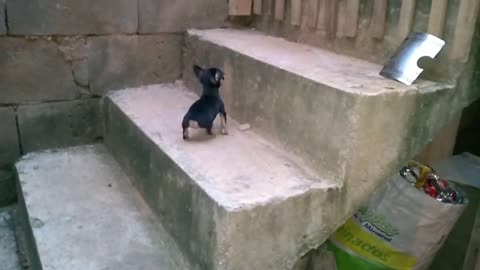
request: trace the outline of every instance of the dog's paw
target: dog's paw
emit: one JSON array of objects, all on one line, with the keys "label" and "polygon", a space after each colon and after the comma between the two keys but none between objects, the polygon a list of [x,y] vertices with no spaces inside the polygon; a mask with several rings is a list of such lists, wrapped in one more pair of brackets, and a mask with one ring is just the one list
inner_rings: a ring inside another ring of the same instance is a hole
[{"label": "dog's paw", "polygon": [[221,134],[224,135],[228,135],[229,134],[227,129],[223,128],[225,129],[221,129]]}]

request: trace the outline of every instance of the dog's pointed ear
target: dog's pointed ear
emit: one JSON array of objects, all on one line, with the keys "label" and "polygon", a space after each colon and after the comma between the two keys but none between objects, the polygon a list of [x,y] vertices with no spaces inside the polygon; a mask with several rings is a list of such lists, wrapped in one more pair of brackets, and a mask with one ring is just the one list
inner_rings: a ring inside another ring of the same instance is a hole
[{"label": "dog's pointed ear", "polygon": [[194,65],[193,68],[194,73],[199,80],[201,78],[201,74],[205,71],[202,68],[197,65]]}]

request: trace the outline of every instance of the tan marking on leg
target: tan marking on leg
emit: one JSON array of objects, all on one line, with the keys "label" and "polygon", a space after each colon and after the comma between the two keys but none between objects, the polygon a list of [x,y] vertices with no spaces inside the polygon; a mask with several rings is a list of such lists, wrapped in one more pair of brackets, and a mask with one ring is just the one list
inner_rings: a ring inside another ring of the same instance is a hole
[{"label": "tan marking on leg", "polygon": [[226,124],[226,120],[223,114],[220,114],[221,122],[221,134],[226,135],[228,134],[228,132]]},{"label": "tan marking on leg", "polygon": [[195,129],[199,128],[198,122],[193,120],[189,120],[189,127],[193,128],[197,128]]}]

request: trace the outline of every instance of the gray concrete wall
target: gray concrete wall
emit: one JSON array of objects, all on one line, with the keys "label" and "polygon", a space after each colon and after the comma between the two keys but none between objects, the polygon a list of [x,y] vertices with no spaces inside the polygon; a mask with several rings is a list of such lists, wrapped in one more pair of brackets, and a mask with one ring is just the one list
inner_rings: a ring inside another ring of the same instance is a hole
[{"label": "gray concrete wall", "polygon": [[103,122],[100,103],[101,96],[110,90],[149,84],[172,82],[181,76],[183,33],[187,28],[206,28],[223,26],[228,14],[228,1],[200,0],[192,1],[139,0],[0,0],[0,206],[10,202],[15,195],[14,180],[11,176],[12,164],[23,154],[34,151],[89,143],[103,139]]},{"label": "gray concrete wall", "polygon": [[101,96],[110,90],[147,84],[172,82],[181,76],[183,33],[187,28],[206,28],[223,26],[228,14],[228,1],[198,0],[193,4],[189,1],[115,0],[0,0],[0,131],[0,169],[9,168],[19,156],[30,151],[87,143],[103,138],[103,129],[99,103]]}]

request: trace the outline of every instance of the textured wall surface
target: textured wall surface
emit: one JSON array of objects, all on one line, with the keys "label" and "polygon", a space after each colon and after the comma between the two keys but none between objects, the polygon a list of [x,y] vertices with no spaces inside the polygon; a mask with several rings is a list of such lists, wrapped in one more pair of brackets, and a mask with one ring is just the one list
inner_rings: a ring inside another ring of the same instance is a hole
[{"label": "textured wall surface", "polygon": [[188,28],[222,27],[228,15],[228,2],[207,0],[192,1],[112,0],[0,0],[0,78],[0,130],[4,133],[0,137],[0,167],[9,167],[20,155],[31,151],[86,143],[101,139],[103,135],[100,114],[99,99],[108,91],[128,87],[174,81],[180,77],[182,69],[182,58],[183,32]]},{"label": "textured wall surface", "polygon": [[[228,15],[228,2],[209,0],[186,1],[116,0],[0,0],[0,176],[11,173],[12,165],[20,156],[32,151],[91,143],[103,139],[103,122],[100,102],[103,95],[109,91],[129,87],[175,81],[181,76],[182,62],[183,31],[189,28],[222,27]],[[0,204],[15,198],[15,188],[13,178],[6,180],[0,179]]]}]

